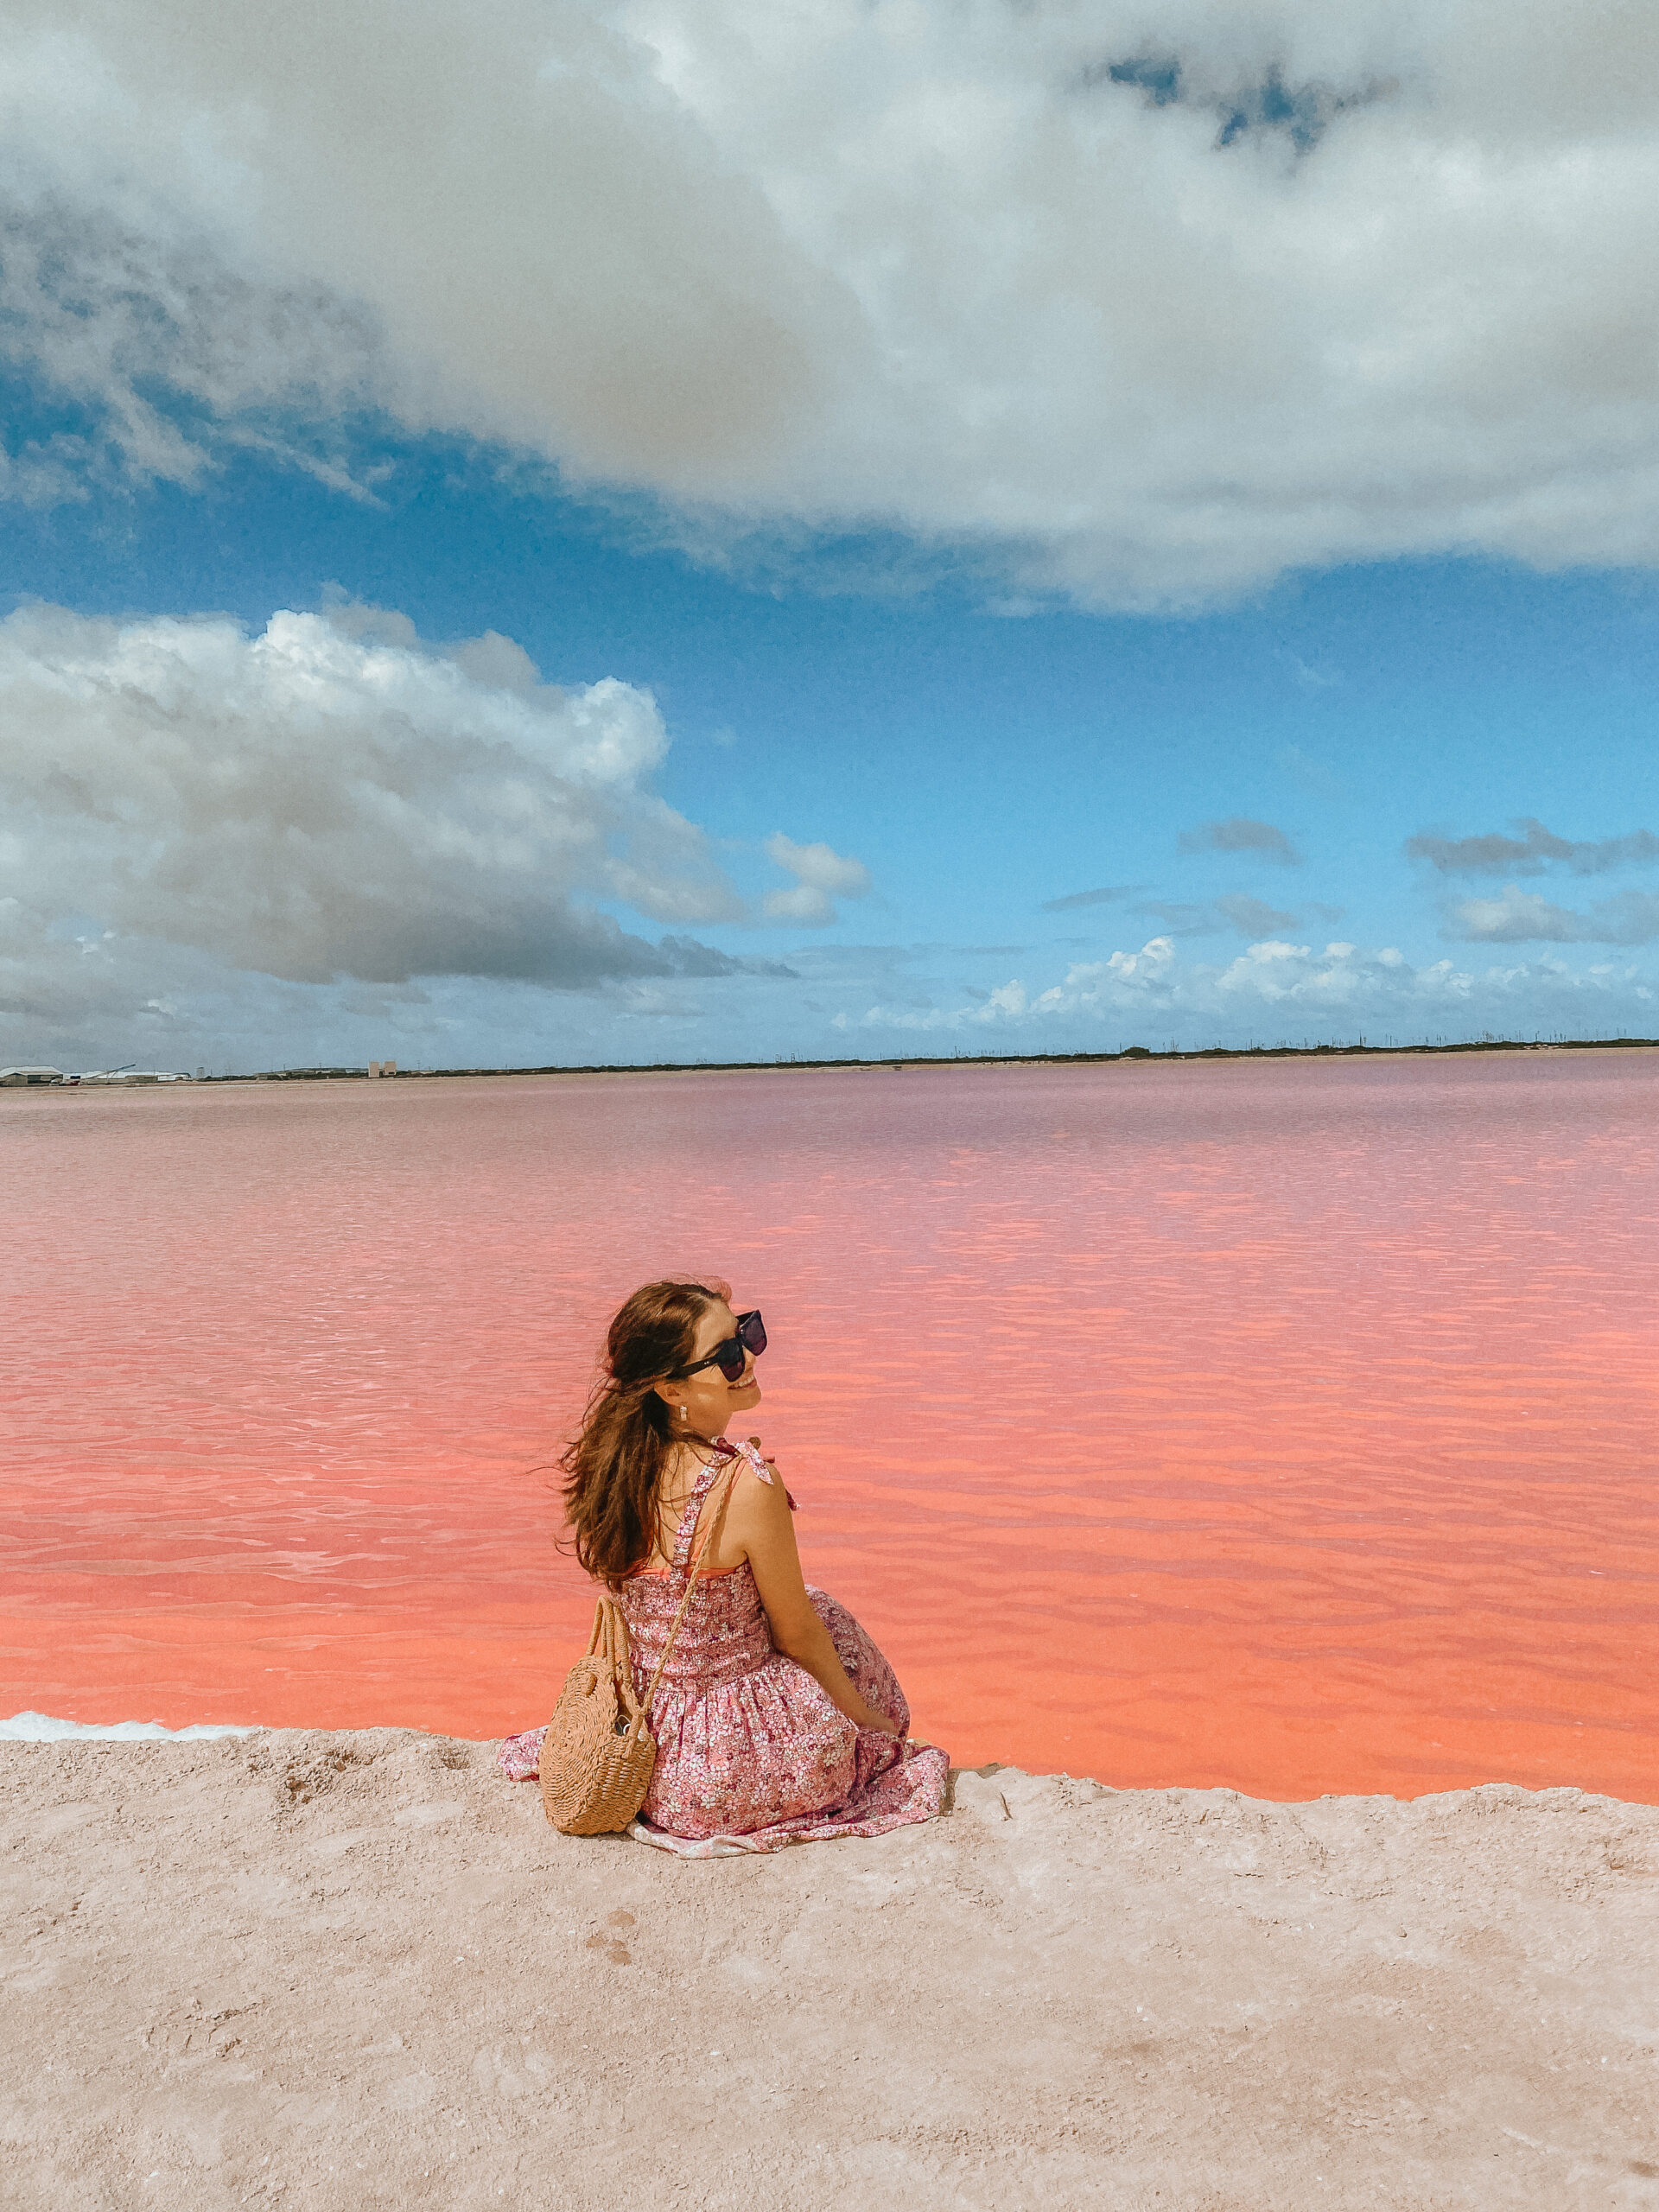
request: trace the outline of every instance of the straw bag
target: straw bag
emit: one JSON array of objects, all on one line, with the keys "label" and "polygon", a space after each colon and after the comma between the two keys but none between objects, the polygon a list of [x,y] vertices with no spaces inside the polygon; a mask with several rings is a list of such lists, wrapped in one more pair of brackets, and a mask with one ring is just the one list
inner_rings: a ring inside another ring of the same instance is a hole
[{"label": "straw bag", "polygon": [[[646,1718],[702,1567],[701,1559],[690,1575],[643,1705],[634,1693],[626,1624],[617,1601],[607,1594],[598,1600],[587,1654],[569,1672],[543,1741],[539,1761],[540,1788],[548,1820],[564,1834],[591,1835],[623,1831],[636,1816],[650,1787],[657,1757],[657,1744],[646,1727]],[[728,1484],[702,1559],[716,1541],[730,1489]]]}]

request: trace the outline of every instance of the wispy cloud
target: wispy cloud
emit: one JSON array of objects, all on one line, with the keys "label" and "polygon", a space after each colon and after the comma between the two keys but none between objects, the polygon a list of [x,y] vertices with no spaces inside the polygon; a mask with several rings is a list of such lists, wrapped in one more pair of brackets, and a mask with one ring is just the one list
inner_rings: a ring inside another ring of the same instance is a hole
[{"label": "wispy cloud", "polygon": [[1147,888],[1145,885],[1122,885],[1106,887],[1074,893],[1041,902],[1040,911],[1047,912],[1070,912],[1121,901]]},{"label": "wispy cloud", "polygon": [[[1254,896],[1242,893],[1226,893],[1205,903],[1135,896],[1147,887],[1134,885],[1111,887],[1045,902],[1044,912],[1063,912],[1113,903],[1130,902],[1129,912],[1159,922],[1169,935],[1184,938],[1215,935],[1230,931],[1250,938],[1298,928],[1299,915],[1275,908]],[[1327,920],[1338,919],[1340,911],[1315,905],[1310,911]]]},{"label": "wispy cloud", "polygon": [[1288,776],[1305,789],[1324,798],[1340,798],[1346,796],[1346,789],[1340,779],[1325,765],[1294,743],[1287,743],[1278,748],[1274,756],[1275,764]]},{"label": "wispy cloud", "polygon": [[1624,866],[1659,863],[1659,838],[1645,829],[1601,840],[1576,841],[1561,838],[1534,817],[1518,817],[1513,826],[1523,833],[1519,838],[1494,832],[1454,839],[1426,830],[1408,839],[1404,849],[1408,857],[1425,860],[1440,874],[1537,875],[1559,864],[1573,874],[1596,874]]},{"label": "wispy cloud", "polygon": [[1204,823],[1198,828],[1180,833],[1179,842],[1181,851],[1192,854],[1209,852],[1256,855],[1281,865],[1300,866],[1300,857],[1284,831],[1272,824],[1246,817],[1234,817]]},{"label": "wispy cloud", "polygon": [[1221,933],[1226,925],[1224,918],[1211,905],[1162,899],[1138,901],[1135,909],[1136,915],[1158,923],[1167,936],[1179,938],[1210,936]]},{"label": "wispy cloud", "polygon": [[1294,652],[1287,652],[1285,658],[1299,686],[1305,690],[1316,691],[1332,688],[1341,682],[1340,677],[1330,670],[1316,666]]},{"label": "wispy cloud", "polygon": [[1243,893],[1223,895],[1214,901],[1215,907],[1240,934],[1257,939],[1298,928],[1299,918],[1294,914],[1276,910],[1262,900]]}]

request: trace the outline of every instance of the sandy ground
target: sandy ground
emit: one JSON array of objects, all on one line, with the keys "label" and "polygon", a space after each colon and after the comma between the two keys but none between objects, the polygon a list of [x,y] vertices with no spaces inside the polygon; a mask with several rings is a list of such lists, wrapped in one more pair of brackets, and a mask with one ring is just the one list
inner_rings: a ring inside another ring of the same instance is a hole
[{"label": "sandy ground", "polygon": [[954,1812],[927,1827],[745,1859],[685,1864],[623,1839],[563,1840],[544,1824],[536,1789],[498,1780],[488,1746],[393,1732],[265,1734],[208,1744],[1,1745],[0,2195],[10,2212],[231,2207],[843,2208],[1251,2209],[1659,2207],[1659,1808],[1503,1786],[1418,1800],[1333,1799],[1287,1807],[1217,1792],[1123,1792],[1008,1770],[958,1777]]}]

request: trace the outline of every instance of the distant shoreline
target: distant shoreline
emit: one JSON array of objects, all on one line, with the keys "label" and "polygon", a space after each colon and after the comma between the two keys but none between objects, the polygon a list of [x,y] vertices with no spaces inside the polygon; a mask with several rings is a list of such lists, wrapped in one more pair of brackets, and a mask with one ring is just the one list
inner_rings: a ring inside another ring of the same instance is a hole
[{"label": "distant shoreline", "polygon": [[576,1077],[877,1071],[902,1071],[908,1069],[1106,1066],[1219,1062],[1519,1054],[1659,1050],[1659,1038],[1624,1037],[1535,1040],[1495,1039],[1446,1043],[1375,1046],[1368,1043],[1176,1049],[1128,1046],[1119,1052],[911,1055],[828,1058],[791,1058],[753,1060],[393,1068],[380,1075],[365,1066],[324,1065],[213,1074],[149,1074],[126,1078],[73,1077],[0,1086],[37,1094],[83,1089],[101,1094],[108,1090],[251,1083],[441,1079],[519,1077]]},{"label": "distant shoreline", "polygon": [[[675,1063],[562,1064],[397,1070],[395,1075],[375,1081],[514,1076],[634,1075],[672,1073],[797,1072],[920,1068],[1103,1065],[1357,1058],[1454,1056],[1659,1049],[1659,1038],[1618,1037],[1529,1042],[1512,1039],[1395,1046],[1350,1045],[1287,1046],[1159,1050],[1135,1046],[1116,1052],[954,1054],[831,1058],[791,1058]],[[319,1067],[192,1078],[200,1083],[371,1080],[365,1068]]]}]

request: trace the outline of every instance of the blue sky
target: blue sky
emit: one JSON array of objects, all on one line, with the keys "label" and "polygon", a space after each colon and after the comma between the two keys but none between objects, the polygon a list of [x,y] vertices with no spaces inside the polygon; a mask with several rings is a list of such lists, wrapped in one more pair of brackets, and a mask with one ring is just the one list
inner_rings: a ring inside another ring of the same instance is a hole
[{"label": "blue sky", "polygon": [[[893,102],[1007,214],[1011,142],[1034,160],[1077,82],[1075,10],[1055,10],[1011,56],[1007,23],[974,10],[982,54],[861,47],[873,18],[851,10],[816,63],[865,133],[883,239],[938,285],[934,316],[856,289],[863,263],[813,228],[819,205],[874,223],[855,191],[728,117],[758,69],[780,127],[813,88],[805,64],[721,43],[736,10],[505,11],[579,86],[600,33],[637,73],[589,126],[644,204],[620,246],[582,202],[566,256],[590,282],[574,336],[551,310],[493,351],[406,272],[385,172],[352,173],[343,124],[299,99],[315,60],[226,52],[191,117],[107,11],[83,11],[124,100],[126,143],[78,170],[53,151],[66,104],[94,98],[17,24],[26,88],[0,328],[10,352],[0,601],[0,762],[9,779],[0,933],[0,1058],[246,1067],[392,1057],[413,1065],[1065,1050],[1313,1039],[1659,1033],[1659,861],[1651,719],[1659,607],[1641,489],[1659,434],[1652,357],[1608,399],[1607,349],[1638,344],[1621,272],[1531,219],[1523,164],[1558,162],[1561,115],[1497,124],[1428,32],[1411,59],[1440,80],[1437,101],[1380,96],[1353,121],[1319,87],[1371,81],[1389,17],[1351,10],[1347,54],[1317,11],[1268,10],[1259,53],[1211,53],[1198,10],[1167,19],[1185,74],[1111,79],[1084,156],[1042,194],[966,319],[950,295],[973,262],[935,238],[963,178],[882,170],[885,127],[844,89],[849,54],[888,71]],[[1446,229],[1444,210],[1402,181],[1395,249],[1348,297],[1245,265],[1263,209],[1348,265],[1377,163],[1449,124],[1493,170],[1484,232],[1401,274],[1404,248]],[[1170,281],[1085,318],[1043,226],[1089,213],[1089,194],[1169,225]],[[721,191],[741,172],[709,328],[657,266],[671,194]],[[302,143],[250,212],[201,194],[207,112],[224,161],[251,98]],[[1233,238],[1227,321],[1181,287],[1198,189]],[[1659,127],[1646,111],[1589,130],[1607,182],[1581,217],[1596,238]],[[1366,316],[1373,348],[1429,319],[1437,295],[1471,362],[1433,331],[1395,384],[1340,366]],[[674,99],[690,176],[639,180],[630,132]],[[1322,135],[1239,131],[1287,67]],[[536,238],[494,276],[559,301],[576,279]],[[356,257],[303,204],[300,156],[334,170]],[[1032,100],[989,129],[963,86],[976,60],[991,86],[1025,68]],[[1509,295],[1474,300],[1499,240],[1539,325],[1518,339]],[[515,61],[475,35],[459,65],[483,101]],[[432,237],[458,286],[494,229]],[[1552,32],[1532,18],[1536,99],[1564,81]],[[423,9],[432,79],[465,16]],[[1001,331],[1070,304],[1037,357]],[[640,299],[680,334],[658,353],[637,334]],[[559,118],[526,112],[516,123],[525,162]],[[926,411],[906,383],[925,337],[934,351]],[[1145,50],[1145,21],[1119,10],[1123,51]],[[731,378],[749,379],[735,428],[720,411]]]}]

